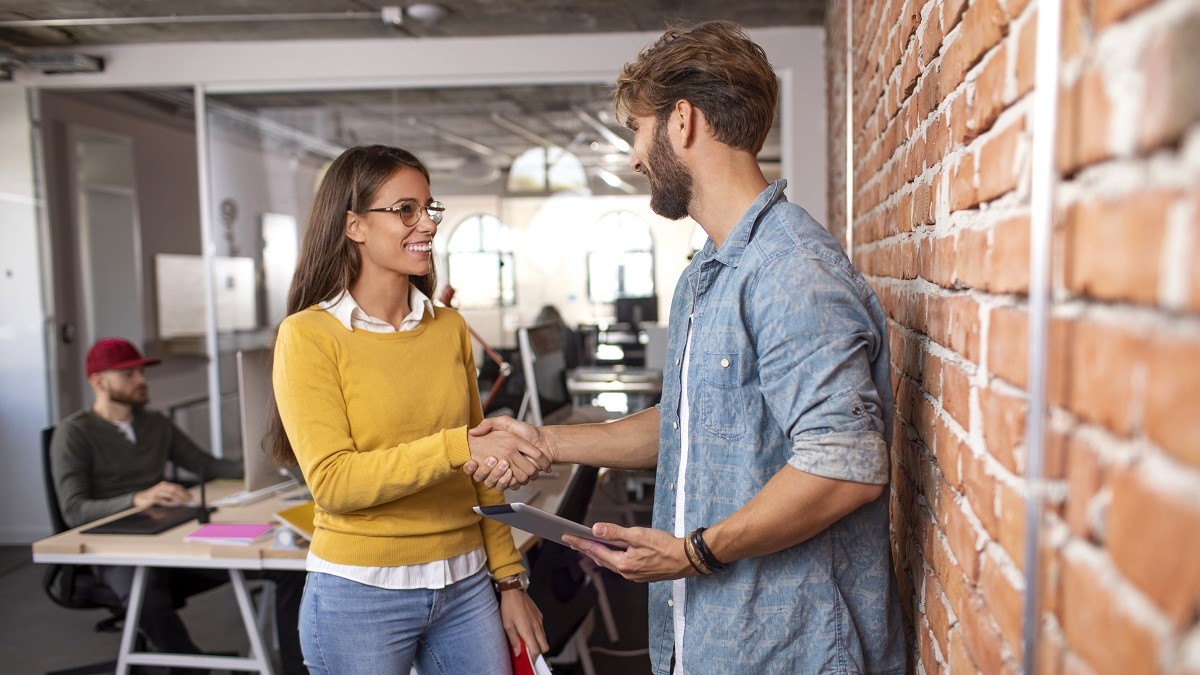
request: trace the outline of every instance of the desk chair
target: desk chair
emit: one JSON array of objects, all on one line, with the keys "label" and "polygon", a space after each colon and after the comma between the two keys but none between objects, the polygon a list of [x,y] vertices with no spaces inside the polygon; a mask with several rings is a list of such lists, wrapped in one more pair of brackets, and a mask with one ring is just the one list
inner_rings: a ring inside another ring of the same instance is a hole
[{"label": "desk chair", "polygon": [[608,412],[603,408],[591,406],[573,406],[567,390],[567,370],[561,334],[557,323],[542,323],[533,326],[519,328],[517,337],[526,392],[516,417],[536,426],[547,424],[573,424],[602,422],[608,420]]},{"label": "desk chair", "polygon": [[[54,564],[49,566],[43,578],[43,588],[49,598],[58,605],[70,609],[91,609],[104,608],[110,610],[110,616],[96,623],[94,627],[95,631],[119,633],[122,629],[125,611],[121,601],[113,591],[95,576],[90,566],[80,565]],[[65,522],[59,504],[50,462],[50,447],[54,426],[43,429],[41,439],[44,484],[52,525],[56,534],[70,529]],[[116,659],[53,672],[46,675],[79,675],[112,672],[116,669]]]},{"label": "desk chair", "polygon": [[[558,662],[578,661],[585,675],[596,675],[587,640],[594,622],[594,608],[599,607],[611,640],[617,640],[615,623],[601,577],[590,560],[567,547],[542,540],[529,552],[530,570],[529,595],[543,613],[544,625],[549,646],[548,658]],[[556,514],[579,522],[583,521],[596,486],[598,471],[597,467],[579,466],[567,488]]]}]

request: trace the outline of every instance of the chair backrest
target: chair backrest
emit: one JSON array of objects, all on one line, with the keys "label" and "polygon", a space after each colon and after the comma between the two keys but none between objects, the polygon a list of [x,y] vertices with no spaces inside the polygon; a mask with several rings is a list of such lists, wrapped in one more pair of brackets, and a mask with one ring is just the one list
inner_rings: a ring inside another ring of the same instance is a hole
[{"label": "chair backrest", "polygon": [[[73,609],[84,609],[107,608],[117,617],[122,616],[124,611],[120,600],[111,589],[99,582],[90,566],[80,565],[53,564],[48,566],[43,578],[43,588],[49,598],[58,605]],[[63,516],[59,502],[53,475],[50,449],[55,427],[51,426],[41,430],[43,476],[48,509],[55,534],[70,530]]]},{"label": "chair backrest", "polygon": [[48,509],[53,529],[56,534],[70,529],[65,522],[58,499],[51,463],[50,449],[55,427],[53,425],[43,429],[41,433],[41,440],[43,476]]},{"label": "chair backrest", "polygon": [[570,398],[566,389],[566,364],[561,335],[558,324],[548,322],[518,329],[518,343],[525,380],[526,394],[519,416],[534,425],[541,426],[548,415],[556,410],[570,405]]}]

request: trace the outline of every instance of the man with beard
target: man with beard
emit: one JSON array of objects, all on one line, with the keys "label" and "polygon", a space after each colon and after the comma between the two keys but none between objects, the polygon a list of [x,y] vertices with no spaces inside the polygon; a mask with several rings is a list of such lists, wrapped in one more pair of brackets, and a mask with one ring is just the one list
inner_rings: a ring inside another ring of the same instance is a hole
[{"label": "man with beard", "polygon": [[[685,269],[672,301],[661,404],[609,424],[535,427],[507,418],[491,418],[471,434],[500,428],[526,436],[549,460],[628,468],[657,467],[653,529],[595,523],[593,533],[625,550],[569,536],[563,538],[573,547],[630,580],[654,582],[650,588],[650,650],[654,673],[904,673],[905,645],[890,556],[887,492],[892,405],[885,315],[874,293],[848,260],[838,242],[805,211],[784,197],[785,180],[767,181],[756,159],[775,117],[778,83],[764,52],[735,24],[717,21],[669,31],[624,68],[616,85],[616,113],[636,135],[630,166],[649,177],[652,210],[674,220],[689,214],[711,238]],[[464,469],[479,481],[505,486],[512,474],[470,462]]]},{"label": "man with beard", "polygon": [[[188,505],[192,497],[182,486],[162,479],[168,461],[206,478],[241,478],[242,466],[237,462],[216,458],[200,448],[164,414],[144,408],[150,399],[143,367],[159,363],[159,359],[144,357],[132,343],[120,338],[103,338],[90,347],[86,357],[86,375],[96,397],[92,406],[76,412],[57,425],[50,445],[51,467],[63,516],[69,526],[75,527],[132,507]],[[200,653],[175,609],[188,597],[228,581],[228,574],[219,570],[151,569],[148,573],[139,628],[155,650],[174,653]],[[276,611],[285,673],[304,673],[297,628],[303,576],[293,572],[266,572],[260,574],[247,574],[247,578],[266,578],[276,582]],[[128,605],[134,568],[129,566],[96,566],[97,576]]]}]

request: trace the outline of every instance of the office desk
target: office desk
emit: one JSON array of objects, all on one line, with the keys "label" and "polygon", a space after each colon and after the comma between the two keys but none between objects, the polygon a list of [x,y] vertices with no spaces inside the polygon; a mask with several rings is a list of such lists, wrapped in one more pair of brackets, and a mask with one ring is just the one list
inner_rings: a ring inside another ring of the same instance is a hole
[{"label": "office desk", "polygon": [[567,390],[577,405],[585,405],[598,394],[610,392],[624,394],[629,402],[627,412],[636,412],[652,405],[661,394],[662,388],[662,371],[655,369],[636,368],[621,366],[606,367],[600,366],[587,366],[574,369],[567,373]]},{"label": "office desk", "polygon": [[[139,510],[133,508],[33,543],[33,562],[40,563],[135,566],[134,580],[118,656],[117,675],[126,674],[133,665],[173,666],[259,672],[269,675],[273,672],[270,658],[259,632],[243,572],[247,570],[289,570],[304,571],[307,548],[275,549],[273,537],[249,546],[187,542],[186,536],[200,527],[196,521],[189,521],[157,535],[123,535],[83,534],[79,531]],[[145,587],[146,569],[150,567],[207,568],[227,569],[250,645],[250,657],[234,657],[135,652],[133,648]],[[251,504],[221,507],[211,515],[212,522],[275,522],[274,513],[297,503],[286,498],[304,488],[298,487]],[[530,485],[537,492],[525,502],[551,512],[556,512],[576,467],[572,464],[560,464]],[[243,487],[243,481],[214,481],[208,484],[206,497],[212,501],[236,492]],[[513,536],[519,550],[524,554],[539,539],[534,535],[514,528]]]},{"label": "office desk", "polygon": [[[276,549],[272,538],[247,546],[187,542],[184,538],[200,526],[194,519],[157,535],[126,535],[82,534],[80,530],[133,513],[134,508],[33,543],[33,561],[39,563],[132,566],[136,568],[118,656],[117,674],[126,674],[132,665],[174,666],[272,673],[271,661],[257,627],[255,616],[243,573],[247,570],[304,570],[307,549]],[[133,648],[142,605],[147,567],[212,568],[227,569],[250,645],[250,657],[232,657],[135,652]],[[299,488],[248,505],[222,507],[212,514],[211,522],[271,522],[275,512],[295,503],[285,498]],[[207,499],[214,500],[242,489],[243,481],[213,481],[207,488]]]}]

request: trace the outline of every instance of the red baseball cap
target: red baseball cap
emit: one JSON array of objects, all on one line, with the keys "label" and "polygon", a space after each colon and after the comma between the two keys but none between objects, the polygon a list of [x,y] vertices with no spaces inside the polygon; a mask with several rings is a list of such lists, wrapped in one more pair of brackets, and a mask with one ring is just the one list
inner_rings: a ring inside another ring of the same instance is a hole
[{"label": "red baseball cap", "polygon": [[144,357],[132,343],[122,338],[102,338],[92,345],[86,356],[86,375],[90,377],[94,373],[111,370],[127,369],[145,365],[151,365],[160,363],[161,359]]}]

